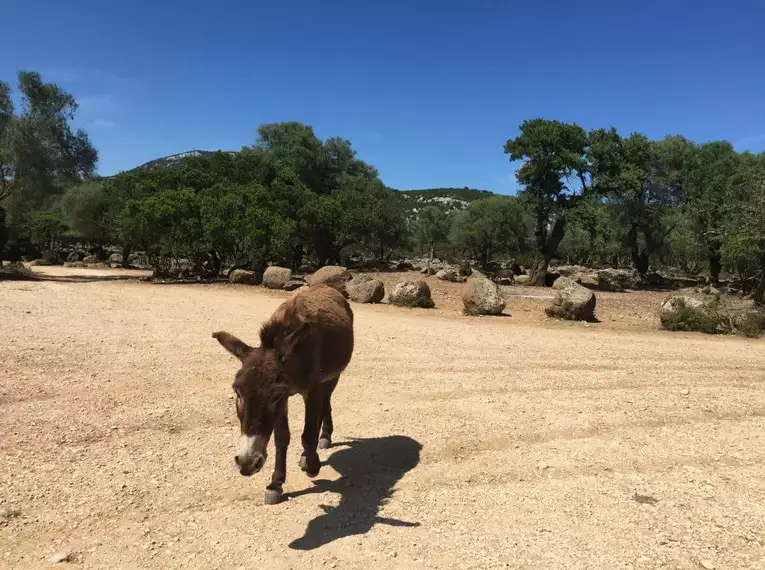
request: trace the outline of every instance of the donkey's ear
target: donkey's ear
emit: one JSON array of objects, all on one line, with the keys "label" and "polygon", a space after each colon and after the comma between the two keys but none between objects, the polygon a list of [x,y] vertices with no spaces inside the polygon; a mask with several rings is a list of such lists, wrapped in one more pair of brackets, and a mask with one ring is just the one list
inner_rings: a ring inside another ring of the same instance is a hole
[{"label": "donkey's ear", "polygon": [[299,350],[309,337],[311,331],[311,327],[310,323],[304,321],[298,325],[297,328],[288,335],[284,339],[280,344],[278,350],[279,358],[284,362],[295,352]]},{"label": "donkey's ear", "polygon": [[239,359],[242,360],[252,352],[253,348],[231,334],[224,331],[213,332],[212,337],[218,340],[219,343],[228,351]]}]

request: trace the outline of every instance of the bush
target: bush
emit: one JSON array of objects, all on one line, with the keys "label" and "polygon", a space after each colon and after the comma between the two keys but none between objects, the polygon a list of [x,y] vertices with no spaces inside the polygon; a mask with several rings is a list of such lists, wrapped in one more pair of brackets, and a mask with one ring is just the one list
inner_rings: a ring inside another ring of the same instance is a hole
[{"label": "bush", "polygon": [[724,300],[717,296],[701,305],[689,305],[683,298],[674,299],[674,310],[662,310],[660,317],[662,327],[668,331],[701,332],[707,334],[735,334],[757,339],[765,329],[765,312],[761,311],[733,312],[726,307]]},{"label": "bush", "polygon": [[737,329],[740,334],[749,338],[759,338],[759,337],[765,329],[765,312],[761,311],[751,311],[741,316],[737,323]]},{"label": "bush", "polygon": [[716,334],[724,331],[718,329],[719,319],[713,314],[708,311],[706,307],[695,307],[688,305],[681,299],[676,301],[675,309],[671,311],[665,310],[661,312],[660,319],[663,328],[670,331],[701,332],[708,334]]}]

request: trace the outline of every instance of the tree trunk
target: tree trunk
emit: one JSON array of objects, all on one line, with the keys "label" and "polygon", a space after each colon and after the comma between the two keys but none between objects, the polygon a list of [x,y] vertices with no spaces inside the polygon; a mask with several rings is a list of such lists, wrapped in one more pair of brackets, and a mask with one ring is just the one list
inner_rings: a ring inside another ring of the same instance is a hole
[{"label": "tree trunk", "polygon": [[128,243],[124,243],[122,250],[122,266],[125,267],[129,266],[129,258],[132,251],[132,244]]},{"label": "tree trunk", "polygon": [[532,286],[546,286],[546,281],[547,269],[560,244],[564,237],[566,222],[563,217],[557,219],[547,240],[541,245],[540,250],[542,258],[534,267],[528,284]]},{"label": "tree trunk", "polygon": [[532,267],[531,277],[527,283],[531,286],[545,286],[546,275],[550,260],[550,259],[543,257]]},{"label": "tree trunk", "polygon": [[752,296],[753,300],[756,305],[761,306],[765,305],[765,264],[760,273],[760,275]]},{"label": "tree trunk", "polygon": [[722,268],[721,261],[721,256],[719,251],[710,249],[708,257],[709,261],[709,265],[711,282],[715,284],[719,283],[719,276]]},{"label": "tree trunk", "polygon": [[0,267],[2,267],[3,261],[3,256],[7,240],[6,217],[6,212],[4,208],[0,205]]}]

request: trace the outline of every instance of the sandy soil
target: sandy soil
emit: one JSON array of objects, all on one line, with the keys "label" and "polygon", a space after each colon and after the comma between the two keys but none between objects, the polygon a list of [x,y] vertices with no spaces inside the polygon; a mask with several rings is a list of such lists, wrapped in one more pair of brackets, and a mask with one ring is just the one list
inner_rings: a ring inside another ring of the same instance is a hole
[{"label": "sandy soil", "polygon": [[85,568],[385,568],[711,568],[724,569],[765,568],[765,344],[761,341],[655,331],[657,294],[598,295],[598,324],[544,322],[539,315],[544,299],[520,297],[530,291],[507,287],[509,317],[459,317],[454,286],[433,287],[440,309],[432,311],[355,305],[357,351],[333,398],[336,448],[320,453],[326,464],[315,481],[298,471],[302,402],[296,397],[290,407],[292,433],[285,503],[265,507],[262,494],[274,462],[252,478],[241,477],[232,464],[239,432],[230,387],[237,364],[209,334],[221,328],[254,342],[259,325],[286,295],[243,286],[152,285],[132,282],[44,282],[0,282],[0,568],[48,568],[56,550],[70,553],[69,566]]}]

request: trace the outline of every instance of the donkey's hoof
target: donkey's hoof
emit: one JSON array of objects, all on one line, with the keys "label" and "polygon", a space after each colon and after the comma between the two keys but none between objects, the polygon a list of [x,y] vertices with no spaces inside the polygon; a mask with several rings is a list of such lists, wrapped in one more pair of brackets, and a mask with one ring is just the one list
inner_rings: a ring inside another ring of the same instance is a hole
[{"label": "donkey's hoof", "polygon": [[275,505],[281,502],[283,494],[283,491],[279,489],[265,489],[264,502],[267,505]]},{"label": "donkey's hoof", "polygon": [[301,456],[299,461],[299,465],[300,469],[306,473],[311,478],[315,477],[319,474],[320,470],[320,463],[318,463],[317,468],[315,472],[311,472],[308,467],[308,463],[305,456]]},{"label": "donkey's hoof", "polygon": [[331,440],[328,438],[321,438],[318,443],[318,448],[323,450],[331,448],[332,446]]}]

